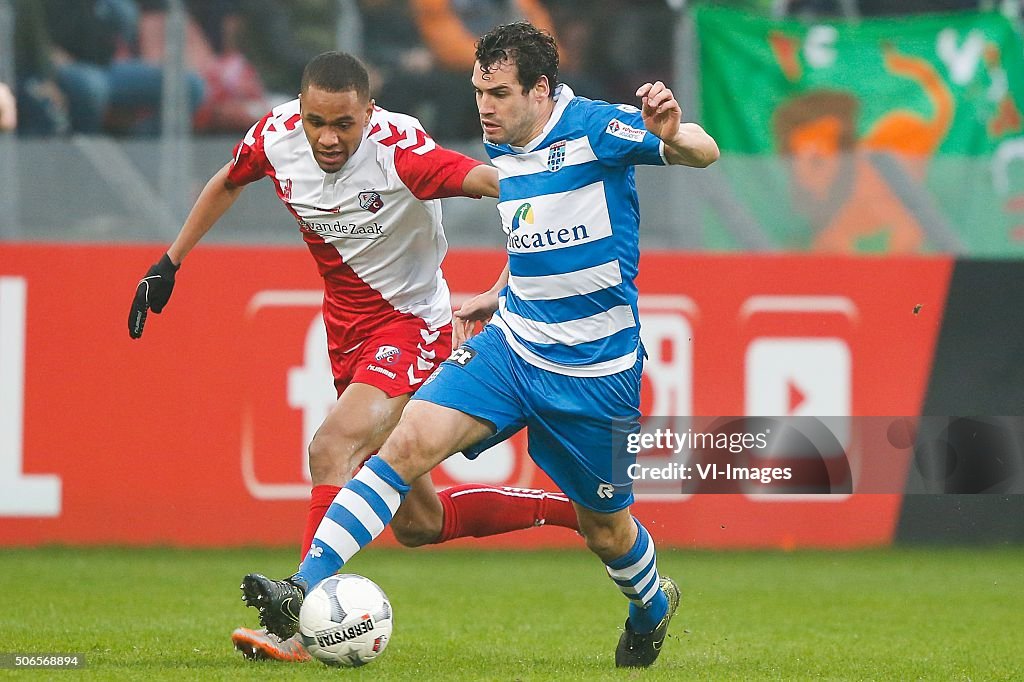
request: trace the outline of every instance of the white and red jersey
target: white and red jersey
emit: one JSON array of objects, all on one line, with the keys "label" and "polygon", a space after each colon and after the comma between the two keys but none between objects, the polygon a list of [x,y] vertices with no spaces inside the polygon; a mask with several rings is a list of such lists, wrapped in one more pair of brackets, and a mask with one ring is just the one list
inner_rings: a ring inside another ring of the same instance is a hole
[{"label": "white and red jersey", "polygon": [[448,247],[442,228],[440,198],[465,195],[462,186],[467,173],[481,162],[438,146],[414,118],[375,107],[360,146],[337,173],[326,173],[318,167],[303,131],[297,99],[277,107],[252,127],[236,148],[228,179],[240,187],[268,175],[274,182],[278,196],[294,216],[325,282],[324,317],[331,345],[357,344],[378,328],[412,316],[421,319],[428,329],[437,329],[451,321],[450,292],[439,267]]}]

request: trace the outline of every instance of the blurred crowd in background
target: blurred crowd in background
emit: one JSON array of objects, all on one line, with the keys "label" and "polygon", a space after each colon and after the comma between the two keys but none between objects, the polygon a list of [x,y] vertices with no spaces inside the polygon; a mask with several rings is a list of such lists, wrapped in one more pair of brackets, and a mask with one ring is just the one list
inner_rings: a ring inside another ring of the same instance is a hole
[{"label": "blurred crowd in background", "polygon": [[[383,107],[416,115],[440,139],[463,139],[480,135],[470,81],[475,38],[496,24],[525,18],[555,34],[561,50],[561,78],[588,97],[632,103],[636,86],[648,79],[673,79],[673,36],[682,0],[357,0],[362,55],[370,69],[375,100]],[[7,0],[14,13],[14,83],[0,84],[0,129],[15,129],[23,136],[78,134],[153,135],[158,132],[167,9],[167,0]],[[187,95],[196,133],[234,133],[243,131],[272,107],[295,97],[304,63],[317,53],[337,47],[337,0],[184,0],[188,15],[186,31]],[[854,13],[860,16],[994,8],[997,0],[720,0],[714,3],[777,16],[838,15]]]}]

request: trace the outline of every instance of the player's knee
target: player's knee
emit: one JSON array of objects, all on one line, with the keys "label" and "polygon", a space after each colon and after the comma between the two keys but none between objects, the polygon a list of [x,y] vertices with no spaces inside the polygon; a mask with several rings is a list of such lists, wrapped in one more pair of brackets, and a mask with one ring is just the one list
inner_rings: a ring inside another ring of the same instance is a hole
[{"label": "player's knee", "polygon": [[404,426],[400,423],[387,440],[380,450],[381,457],[397,472],[407,481],[412,481],[420,476],[430,469],[434,454],[428,442],[423,437],[416,427]]},{"label": "player's knee", "polygon": [[319,430],[311,441],[308,448],[310,477],[313,485],[342,485],[350,479],[353,472],[367,454],[359,441],[346,435]]},{"label": "player's knee", "polygon": [[413,522],[405,524],[393,524],[392,528],[395,538],[400,544],[406,547],[418,547],[434,543],[440,535],[441,529],[428,524],[422,523]]},{"label": "player's knee", "polygon": [[588,549],[599,556],[605,556],[612,550],[614,543],[614,535],[609,529],[596,527],[585,529],[581,528],[581,532],[584,536]]},{"label": "player's knee", "polygon": [[311,480],[314,485],[327,484],[332,478],[336,478],[340,468],[332,458],[329,438],[324,438],[317,434],[308,445],[308,462]]},{"label": "player's knee", "polygon": [[584,536],[588,549],[605,561],[613,560],[623,555],[629,551],[630,545],[628,532],[616,525],[594,524],[581,525],[580,532]]}]

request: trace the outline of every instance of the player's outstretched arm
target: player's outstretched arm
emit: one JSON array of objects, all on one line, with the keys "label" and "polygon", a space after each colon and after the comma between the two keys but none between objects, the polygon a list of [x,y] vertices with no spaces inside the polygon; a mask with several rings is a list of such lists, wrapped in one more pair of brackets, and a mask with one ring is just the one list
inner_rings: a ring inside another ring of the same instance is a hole
[{"label": "player's outstretched arm", "polygon": [[661,82],[645,83],[635,93],[642,101],[641,113],[646,128],[664,142],[666,160],[671,164],[703,168],[708,166],[719,158],[720,152],[714,139],[696,123],[682,123],[681,108],[670,89]]},{"label": "player's outstretched arm", "polygon": [[197,199],[177,237],[168,250],[168,255],[175,264],[180,265],[187,255],[233,204],[244,189],[227,179],[232,164],[228,163],[217,172],[208,182]]},{"label": "player's outstretched arm", "polygon": [[491,289],[468,300],[454,313],[453,326],[453,348],[457,348],[475,333],[477,323],[486,324],[498,309],[498,296],[501,290],[507,285],[509,276],[509,267],[507,263],[498,279]]},{"label": "player's outstretched arm", "polygon": [[227,164],[211,178],[200,194],[176,239],[161,259],[151,267],[139,282],[131,306],[128,324],[130,337],[136,339],[141,337],[150,310],[157,314],[161,313],[169,299],[174,286],[175,274],[184,258],[236,200],[243,188],[228,181],[228,173],[232,164]]},{"label": "player's outstretched arm", "polygon": [[463,190],[465,194],[473,196],[485,196],[498,198],[499,194],[498,179],[497,169],[489,165],[483,164],[475,167],[467,174],[463,182]]}]

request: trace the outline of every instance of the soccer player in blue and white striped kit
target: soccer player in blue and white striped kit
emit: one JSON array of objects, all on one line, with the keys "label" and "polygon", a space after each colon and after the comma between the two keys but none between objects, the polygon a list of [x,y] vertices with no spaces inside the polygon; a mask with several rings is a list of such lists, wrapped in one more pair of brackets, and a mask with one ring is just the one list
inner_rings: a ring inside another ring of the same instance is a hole
[{"label": "soccer player in blue and white striped kit", "polygon": [[478,40],[473,80],[487,151],[499,172],[499,211],[507,238],[508,266],[492,290],[469,301],[457,314],[465,338],[476,321],[491,320],[479,334],[465,341],[416,394],[386,444],[338,494],[298,572],[282,582],[251,573],[242,582],[246,603],[259,608],[262,623],[281,637],[293,635],[302,598],[307,590],[334,573],[388,525],[412,482],[457,451],[473,457],[527,426],[530,456],[573,501],[587,546],[603,561],[610,577],[629,600],[629,614],[615,654],[617,667],[647,667],[657,658],[679,600],[679,589],[670,578],[658,576],[654,539],[628,511],[633,498],[629,479],[614,473],[629,463],[624,436],[639,429],[640,382],[644,352],[640,339],[637,303],[639,208],[633,168],[637,164],[707,166],[718,158],[717,144],[699,125],[681,122],[681,110],[671,91],[660,82],[639,87],[642,108],[583,99],[557,80],[558,53],[553,39],[526,22],[497,27]]}]

